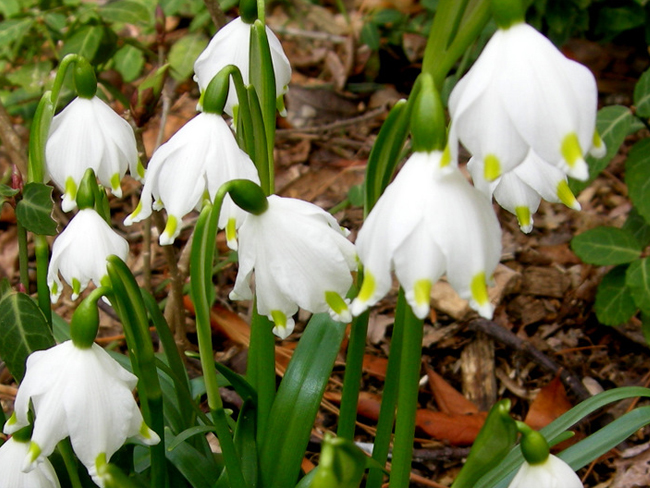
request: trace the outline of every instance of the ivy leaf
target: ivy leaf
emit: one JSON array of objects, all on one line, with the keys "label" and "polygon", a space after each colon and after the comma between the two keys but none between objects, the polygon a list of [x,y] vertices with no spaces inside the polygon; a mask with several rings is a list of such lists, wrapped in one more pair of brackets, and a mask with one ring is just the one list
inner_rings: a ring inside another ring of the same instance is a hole
[{"label": "ivy leaf", "polygon": [[634,93],[634,104],[636,108],[636,114],[641,117],[650,117],[650,70],[646,70],[642,75],[635,86]]},{"label": "ivy leaf", "polygon": [[16,216],[19,222],[29,231],[35,234],[44,235],[56,235],[57,224],[52,217],[53,206],[52,193],[52,188],[42,183],[37,183],[33,182],[25,184],[23,191],[23,198],[18,203],[16,207]]},{"label": "ivy leaf", "polygon": [[645,258],[631,262],[626,274],[626,283],[637,306],[643,312],[647,314],[650,313],[650,260]]},{"label": "ivy leaf", "polygon": [[33,352],[54,346],[55,342],[46,319],[37,304],[27,295],[23,293],[11,293],[4,296],[0,301],[0,338],[0,354],[10,372],[19,383],[24,376],[27,357]]},{"label": "ivy leaf", "polygon": [[628,267],[627,265],[619,265],[608,272],[603,278],[598,288],[594,305],[594,309],[598,319],[601,324],[613,326],[622,324],[628,321],[636,312],[638,308],[634,301],[630,290],[626,284],[626,274]]},{"label": "ivy leaf", "polygon": [[571,241],[571,248],[583,261],[590,264],[606,266],[622,264],[631,262],[640,256],[642,249],[640,244],[633,234],[628,231],[618,228],[602,226],[592,229],[577,236]]},{"label": "ivy leaf", "polygon": [[630,151],[626,162],[625,181],[628,186],[629,196],[638,211],[648,222],[650,218],[650,139],[643,139],[635,144]]}]

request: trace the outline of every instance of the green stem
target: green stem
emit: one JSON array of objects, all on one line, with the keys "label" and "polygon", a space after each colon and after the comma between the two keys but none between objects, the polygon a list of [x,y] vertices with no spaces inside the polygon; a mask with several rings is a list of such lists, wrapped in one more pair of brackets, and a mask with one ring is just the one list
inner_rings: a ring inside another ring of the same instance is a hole
[{"label": "green stem", "polygon": [[253,315],[251,323],[251,331],[248,355],[247,378],[250,383],[257,392],[258,403],[257,408],[257,432],[256,436],[258,445],[262,445],[268,422],[269,414],[275,398],[276,390],[275,359],[275,337],[272,332],[273,324],[267,317],[258,315],[256,300],[253,305]]},{"label": "green stem", "polygon": [[50,291],[47,282],[47,278],[49,259],[49,246],[45,236],[39,235],[34,235],[37,278],[37,287],[38,305],[45,316],[51,329],[52,326],[52,317],[50,295]]},{"label": "green stem", "polygon": [[423,332],[423,321],[414,316],[411,308],[407,306],[404,311],[404,337],[402,347],[402,353],[398,394],[398,405],[396,417],[395,434],[393,446],[393,457],[390,478],[389,488],[407,488],[409,485],[415,429],[416,413],[418,401],[419,380],[421,367],[421,355]]},{"label": "green stem", "polygon": [[356,424],[358,400],[361,382],[363,361],[365,350],[368,326],[369,312],[368,310],[361,315],[353,319],[351,326],[350,337],[347,352],[346,363],[337,435],[345,439],[354,440],[354,436]]},{"label": "green stem", "polygon": [[432,74],[436,63],[439,61],[446,51],[457,31],[460,20],[465,10],[469,0],[441,0],[438,4],[426,46],[423,61],[422,72]]},{"label": "green stem", "polygon": [[64,82],[68,67],[73,63],[76,63],[79,59],[83,59],[77,54],[68,54],[62,59],[57,71],[51,92],[51,100],[55,110],[62,87]]},{"label": "green stem", "polygon": [[[395,412],[397,401],[401,368],[402,348],[404,332],[404,316],[405,310],[408,306],[401,288],[395,314],[395,319],[392,336],[383,393],[372,456],[381,466],[385,466],[388,456],[393,429]],[[380,488],[383,483],[384,474],[382,470],[370,467],[369,471],[366,488]]]},{"label": "green stem", "polygon": [[258,19],[264,24],[265,24],[265,0],[257,0]]},{"label": "green stem", "polygon": [[57,447],[60,454],[63,459],[66,470],[70,479],[71,485],[72,488],[82,488],[82,484],[78,474],[76,458],[74,455],[71,444],[70,439],[66,438],[58,443]]},{"label": "green stem", "polygon": [[28,261],[28,255],[27,232],[24,226],[23,226],[18,219],[17,224],[17,235],[19,247],[19,261],[20,281],[27,293],[29,293],[29,284]]}]

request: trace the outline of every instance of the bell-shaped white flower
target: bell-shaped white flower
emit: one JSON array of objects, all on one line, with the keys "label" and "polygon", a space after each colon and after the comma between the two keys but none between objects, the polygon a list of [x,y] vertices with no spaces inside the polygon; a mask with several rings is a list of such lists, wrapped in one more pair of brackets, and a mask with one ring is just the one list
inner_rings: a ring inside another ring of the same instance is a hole
[{"label": "bell-shaped white flower", "polygon": [[[166,227],[159,239],[160,245],[170,245],[181,231],[183,217],[194,209],[200,209],[203,201],[206,197],[212,201],[221,184],[234,179],[247,179],[259,184],[259,177],[257,170],[247,154],[239,148],[232,132],[222,116],[212,113],[200,113],[186,124],[167,142],[158,148],[149,163],[141,196],[140,202],[134,212],[126,218],[124,224],[128,226],[149,217],[153,209],[158,210],[165,208],[168,218]],[[246,216],[245,212],[235,205],[228,194],[223,202],[219,219],[219,228],[226,228],[227,241],[231,248],[236,249],[236,230]]]},{"label": "bell-shaped white flower", "polygon": [[62,209],[70,212],[76,205],[75,199],[78,187],[87,169],[92,168],[102,185],[111,189],[112,193],[118,197],[122,195],[120,183],[128,168],[134,178],[141,180],[144,175],[144,169],[139,161],[134,133],[130,125],[97,96],[90,98],[77,97],[59,114],[53,118],[46,146],[46,168],[50,177],[63,193]]},{"label": "bell-shaped white flower", "polygon": [[431,286],[444,274],[461,297],[470,301],[470,305],[485,317],[491,317],[493,309],[488,297],[486,285],[499,261],[501,252],[501,231],[490,202],[483,194],[471,186],[456,167],[440,152],[434,151],[430,153],[417,152],[412,155],[375,205],[359,232],[356,242],[359,258],[364,267],[364,280],[358,296],[351,304],[352,315],[358,315],[384,297],[392,285],[391,270],[395,270],[396,275],[405,292],[405,296],[417,317],[425,318],[429,311]]},{"label": "bell-shaped white flower", "polygon": [[68,225],[55,241],[52,247],[52,254],[48,269],[47,281],[53,302],[57,301],[62,291],[62,284],[59,274],[72,288],[73,292],[72,299],[76,299],[92,280],[97,287],[107,275],[106,258],[113,254],[125,261],[128,255],[129,248],[127,241],[115,232],[94,209],[82,209],[73,218]]},{"label": "bell-shaped white flower", "polygon": [[533,227],[533,220],[532,216],[537,210],[542,198],[552,203],[563,203],[568,207],[579,211],[581,206],[571,191],[566,176],[560,169],[545,162],[531,150],[524,161],[512,170],[504,174],[491,182],[484,181],[484,165],[482,161],[475,157],[469,160],[468,167],[474,181],[475,186],[489,197],[493,196],[500,206],[516,215],[521,229],[524,233],[529,233]]},{"label": "bell-shaped white flower", "polygon": [[[212,79],[221,69],[228,65],[234,65],[238,67],[242,75],[244,84],[249,84],[249,60],[251,24],[246,23],[238,17],[226,25],[217,32],[206,48],[199,56],[195,62],[194,67],[195,74],[194,79],[198,84],[201,91],[205,90]],[[280,97],[287,91],[291,76],[291,67],[280,42],[271,30],[266,26],[266,34],[267,34],[275,77],[276,91],[276,97]],[[238,104],[236,90],[231,80],[228,98],[223,110],[233,117],[234,109]]]},{"label": "bell-shaped white flower", "polygon": [[521,22],[506,29],[498,29],[468,73],[460,80],[450,95],[449,106],[452,123],[450,134],[450,144],[455,144],[458,139],[474,156],[483,161],[484,179],[491,181],[514,168],[524,160],[531,149],[545,161],[559,168],[570,176],[582,180],[588,178],[588,168],[583,156],[590,150],[597,156],[604,154],[604,146],[595,129],[597,102],[597,88],[593,74],[584,66],[567,58],[546,38],[532,27]]},{"label": "bell-shaped white flower", "polygon": [[231,300],[252,299],[250,280],[254,270],[258,313],[269,317],[275,324],[274,333],[283,339],[293,331],[294,321],[291,317],[297,312],[299,307],[314,313],[329,312],[334,319],[343,322],[352,320],[344,297],[352,284],[351,272],[357,268],[355,246],[346,238],[347,232],[341,228],[331,215],[315,205],[304,201],[272,195],[268,197],[268,209],[260,215],[249,215],[239,230],[239,269],[234,288],[230,295]]},{"label": "bell-shaped white flower", "polygon": [[22,463],[24,470],[32,469],[52,453],[58,442],[69,436],[75,453],[98,485],[104,486],[96,468],[109,461],[111,456],[130,438],[136,438],[148,445],[157,444],[160,440],[157,434],[146,425],[132,393],[138,378],[124,369],[99,346],[95,344],[88,348],[78,348],[70,340],[47,350],[34,352],[28,357],[25,376],[19,388],[14,405],[14,412],[3,428],[5,433],[12,433],[29,424],[28,412],[31,401],[35,416],[33,434],[28,452]]},{"label": "bell-shaped white flower", "polygon": [[30,442],[21,442],[11,436],[0,448],[0,472],[3,474],[0,477],[0,488],[60,488],[60,484],[57,477],[54,469],[50,462],[46,459],[30,472],[23,472],[21,468],[26,457],[30,446]]},{"label": "bell-shaped white flower", "polygon": [[525,461],[507,488],[584,488],[580,479],[570,466],[554,455],[549,455],[545,461],[537,464],[530,464]]}]

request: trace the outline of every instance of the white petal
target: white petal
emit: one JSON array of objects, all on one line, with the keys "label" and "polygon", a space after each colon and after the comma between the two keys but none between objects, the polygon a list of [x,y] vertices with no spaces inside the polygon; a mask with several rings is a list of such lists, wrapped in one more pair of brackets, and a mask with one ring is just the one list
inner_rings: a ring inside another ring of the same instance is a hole
[{"label": "white petal", "polygon": [[583,485],[576,473],[562,460],[553,455],[549,455],[549,458],[545,462],[534,465],[530,465],[525,461],[511,482],[508,488],[583,488]]},{"label": "white petal", "polygon": [[26,473],[20,469],[23,462],[28,453],[29,443],[18,442],[13,438],[9,438],[0,448],[0,472],[2,472],[0,479],[0,488],[60,488],[60,484],[51,463],[46,459],[30,472]]}]

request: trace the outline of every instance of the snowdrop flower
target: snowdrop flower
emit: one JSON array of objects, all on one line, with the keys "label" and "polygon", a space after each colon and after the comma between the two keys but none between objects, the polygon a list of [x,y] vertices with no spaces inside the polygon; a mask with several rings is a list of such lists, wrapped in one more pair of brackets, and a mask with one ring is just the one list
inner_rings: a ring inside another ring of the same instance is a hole
[{"label": "snowdrop flower", "polygon": [[[221,69],[228,65],[236,65],[241,72],[244,84],[249,84],[249,61],[251,24],[244,22],[239,16],[219,30],[195,62],[194,67],[195,74],[194,79],[198,84],[201,91],[205,90],[212,79]],[[266,32],[268,39],[275,76],[276,92],[276,97],[280,97],[287,92],[291,76],[291,69],[289,61],[284,52],[281,43],[270,29],[266,26]],[[231,80],[228,98],[225,105],[224,111],[232,117],[234,113],[234,109],[238,104],[236,90]]]},{"label": "snowdrop flower", "polygon": [[239,269],[234,288],[230,295],[230,299],[239,300],[252,299],[250,284],[251,276],[254,270],[258,313],[269,317],[275,324],[273,332],[283,339],[291,333],[295,324],[291,316],[297,312],[299,307],[314,313],[329,312],[333,319],[343,322],[351,320],[347,302],[343,298],[352,284],[351,271],[356,269],[356,255],[354,245],[346,239],[347,232],[342,229],[331,215],[315,205],[300,200],[273,195],[268,197],[268,209],[260,215],[249,215],[239,229]]},{"label": "snowdrop flower", "polygon": [[570,176],[582,180],[588,179],[588,168],[583,156],[589,149],[594,156],[603,156],[606,148],[595,130],[597,102],[597,88],[593,74],[584,66],[567,58],[546,38],[532,27],[520,21],[509,27],[502,27],[494,34],[473,66],[452,91],[449,101],[451,119],[450,144],[457,144],[458,139],[476,157],[483,162],[483,176],[488,181],[494,180],[523,162],[531,149],[543,160],[557,167]]},{"label": "snowdrop flower", "polygon": [[62,209],[67,212],[75,208],[77,190],[86,170],[92,167],[102,185],[109,187],[114,195],[121,197],[120,181],[129,167],[132,177],[142,180],[144,173],[144,169],[139,161],[134,134],[128,122],[115,113],[106,103],[95,96],[91,98],[77,97],[59,114],[53,118],[45,150],[47,171],[50,177],[63,193]]},{"label": "snowdrop flower", "polygon": [[364,266],[364,280],[358,296],[351,304],[352,315],[358,315],[376,303],[390,290],[392,284],[391,273],[393,269],[405,292],[405,296],[417,317],[425,318],[429,312],[431,286],[446,272],[448,280],[461,297],[470,301],[470,305],[485,317],[491,317],[493,310],[487,294],[486,283],[491,277],[500,259],[501,247],[501,234],[499,224],[488,199],[467,182],[455,165],[450,165],[448,157],[439,151],[414,153],[379,199],[361,228],[356,241],[359,258]]},{"label": "snowdrop flower", "polygon": [[549,454],[546,461],[536,464],[531,464],[525,461],[510,484],[508,488],[584,488],[580,479],[570,466],[556,456]]},{"label": "snowdrop flower", "polygon": [[25,473],[21,469],[24,460],[28,454],[30,443],[18,441],[15,437],[10,437],[0,448],[0,472],[2,472],[2,477],[0,477],[0,488],[60,488],[60,484],[51,463],[46,459],[31,471]]},{"label": "snowdrop flower", "polygon": [[97,287],[107,275],[106,258],[114,254],[126,261],[129,250],[128,242],[115,232],[95,210],[89,208],[80,210],[54,242],[52,249],[52,255],[48,269],[47,281],[53,302],[57,301],[62,291],[62,284],[59,273],[72,288],[73,292],[72,298],[74,301],[92,280]]},{"label": "snowdrop flower", "polygon": [[29,424],[28,417],[29,403],[33,404],[35,416],[34,428],[27,454],[22,462],[23,470],[31,470],[52,453],[58,442],[69,436],[76,455],[86,467],[92,478],[100,486],[104,486],[96,468],[103,466],[128,438],[136,438],[148,445],[157,444],[161,439],[145,423],[132,394],[138,378],[125,370],[99,346],[94,344],[87,348],[79,348],[70,340],[47,350],[34,352],[28,357],[25,376],[16,396],[14,412],[4,427],[4,432],[10,434]]},{"label": "snowdrop flower", "polygon": [[[127,217],[124,223],[127,226],[146,218],[152,213],[152,203],[155,210],[166,209],[168,217],[166,228],[159,238],[160,245],[171,245],[180,232],[182,218],[194,209],[200,209],[203,201],[206,197],[212,201],[219,187],[227,181],[234,179],[246,179],[259,183],[259,176],[253,163],[245,152],[239,148],[233,134],[222,116],[214,113],[200,113],[186,124],[166,143],[155,152],[149,164],[139,204],[133,213]],[[226,228],[228,244],[232,249],[236,249],[236,230],[247,214],[234,204],[229,195],[224,200],[219,219],[219,228]]]},{"label": "snowdrop flower", "polygon": [[569,188],[566,175],[559,169],[546,162],[530,150],[523,162],[512,170],[502,175],[492,182],[487,182],[483,177],[484,162],[475,157],[469,160],[468,167],[476,187],[490,198],[494,196],[495,200],[504,208],[517,216],[521,230],[528,234],[533,228],[532,216],[537,210],[542,198],[552,203],[563,203],[568,207],[579,211],[581,206]]}]

